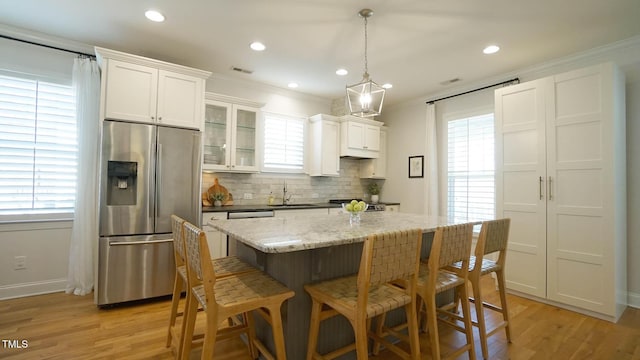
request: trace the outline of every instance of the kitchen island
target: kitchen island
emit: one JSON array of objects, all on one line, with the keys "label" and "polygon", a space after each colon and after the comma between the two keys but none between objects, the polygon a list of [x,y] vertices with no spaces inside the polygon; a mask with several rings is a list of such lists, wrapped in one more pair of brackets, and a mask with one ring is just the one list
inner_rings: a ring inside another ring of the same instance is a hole
[{"label": "kitchen island", "polygon": [[[209,220],[209,225],[227,234],[231,243],[229,249],[235,249],[235,254],[256,266],[281,282],[297,294],[286,302],[282,312],[287,355],[291,359],[303,359],[306,355],[311,300],[302,287],[306,284],[357,273],[364,241],[370,234],[419,228],[423,230],[422,258],[427,257],[434,231],[438,226],[455,224],[445,218],[390,212],[363,212],[360,225],[349,225],[349,214],[340,214],[313,216],[298,216],[290,218],[269,218],[226,220]],[[318,341],[318,349],[320,353],[325,353],[353,341],[353,333],[347,320],[338,316],[323,322]],[[265,324],[258,324],[258,333],[267,344],[271,343],[269,327]]]}]

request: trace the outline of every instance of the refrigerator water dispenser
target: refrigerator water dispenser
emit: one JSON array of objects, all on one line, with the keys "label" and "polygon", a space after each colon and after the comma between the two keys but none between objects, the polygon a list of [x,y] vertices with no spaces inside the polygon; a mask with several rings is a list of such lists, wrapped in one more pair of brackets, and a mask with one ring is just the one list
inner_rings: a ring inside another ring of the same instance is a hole
[{"label": "refrigerator water dispenser", "polygon": [[107,206],[130,205],[136,205],[137,185],[137,162],[119,161],[108,161],[107,175],[108,179],[107,190]]}]

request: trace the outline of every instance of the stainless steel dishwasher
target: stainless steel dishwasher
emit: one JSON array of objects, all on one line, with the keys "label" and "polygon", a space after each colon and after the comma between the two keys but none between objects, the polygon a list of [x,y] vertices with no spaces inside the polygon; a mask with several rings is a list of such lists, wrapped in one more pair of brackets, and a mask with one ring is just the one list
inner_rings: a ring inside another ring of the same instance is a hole
[{"label": "stainless steel dishwasher", "polygon": [[[275,213],[273,210],[259,210],[255,211],[246,211],[228,212],[227,218],[231,220],[232,219],[240,219],[257,218],[261,218],[274,217]],[[237,255],[236,248],[236,240],[230,240],[227,235],[227,249],[228,255]]]}]

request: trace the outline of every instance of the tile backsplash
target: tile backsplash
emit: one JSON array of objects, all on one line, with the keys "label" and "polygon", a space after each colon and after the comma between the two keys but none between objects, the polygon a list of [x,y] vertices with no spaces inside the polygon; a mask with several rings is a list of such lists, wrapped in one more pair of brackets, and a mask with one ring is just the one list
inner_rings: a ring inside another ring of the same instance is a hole
[{"label": "tile backsplash", "polygon": [[[263,173],[248,174],[238,173],[203,173],[202,182],[202,192],[206,191],[213,184],[215,178],[233,195],[234,205],[267,204],[270,193],[274,196],[276,205],[282,202],[284,181],[286,181],[287,195],[291,197],[290,203],[315,203],[326,202],[330,199],[345,198],[363,198],[368,200],[367,185],[372,181],[378,182],[379,186],[383,186],[384,180],[359,179],[359,160],[355,159],[342,158],[340,161],[341,173],[340,177],[311,177],[305,174]],[[252,199],[244,199],[244,194],[251,194]]]}]

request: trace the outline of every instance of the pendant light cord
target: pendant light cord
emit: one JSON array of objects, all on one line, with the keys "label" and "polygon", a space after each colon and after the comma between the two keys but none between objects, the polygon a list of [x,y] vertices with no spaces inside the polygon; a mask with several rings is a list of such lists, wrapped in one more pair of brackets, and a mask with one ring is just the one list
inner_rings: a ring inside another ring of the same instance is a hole
[{"label": "pendant light cord", "polygon": [[368,59],[367,55],[368,45],[368,30],[367,32],[368,17],[364,17],[365,33],[364,31],[365,37],[364,51],[365,57],[365,76],[369,75],[368,74]]}]

